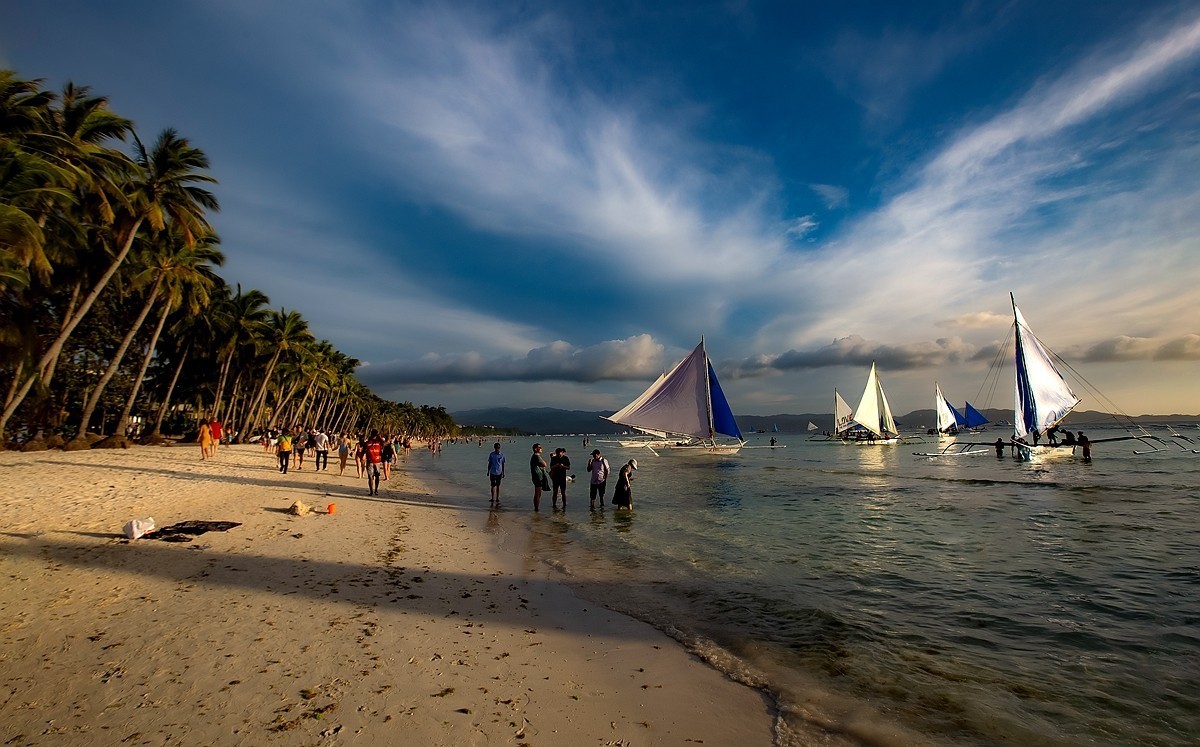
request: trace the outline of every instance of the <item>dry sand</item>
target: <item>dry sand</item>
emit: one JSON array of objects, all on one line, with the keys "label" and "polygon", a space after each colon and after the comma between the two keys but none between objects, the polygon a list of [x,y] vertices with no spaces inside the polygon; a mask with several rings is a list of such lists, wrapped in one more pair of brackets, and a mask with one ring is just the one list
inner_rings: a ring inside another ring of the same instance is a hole
[{"label": "dry sand", "polygon": [[[59,744],[770,745],[774,718],[767,698],[709,668],[662,633],[642,623],[591,604],[551,578],[545,564],[500,550],[484,511],[467,510],[428,475],[394,474],[378,498],[367,497],[364,481],[332,471],[278,473],[274,457],[256,446],[222,447],[216,461],[200,461],[198,446],[179,446],[81,452],[0,453],[0,567],[4,585],[0,595],[0,743]],[[180,543],[120,538],[125,521],[149,516],[162,526],[190,520],[235,521],[242,525]],[[336,513],[294,517],[285,512],[295,499],[321,508],[336,502]]]}]

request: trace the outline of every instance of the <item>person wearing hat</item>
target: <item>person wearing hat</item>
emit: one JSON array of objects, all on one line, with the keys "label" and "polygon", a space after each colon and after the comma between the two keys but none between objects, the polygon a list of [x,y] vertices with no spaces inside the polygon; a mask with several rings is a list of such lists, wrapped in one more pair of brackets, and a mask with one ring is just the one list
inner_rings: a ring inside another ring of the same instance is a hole
[{"label": "person wearing hat", "polygon": [[615,489],[613,499],[613,505],[618,508],[632,509],[632,496],[631,491],[632,471],[638,470],[636,459],[630,459],[628,463],[622,466]]},{"label": "person wearing hat", "polygon": [[610,472],[610,467],[608,461],[602,457],[599,449],[594,449],[587,464],[587,469],[590,474],[590,508],[595,509],[597,496],[600,502],[600,506],[603,507],[607,478]]}]

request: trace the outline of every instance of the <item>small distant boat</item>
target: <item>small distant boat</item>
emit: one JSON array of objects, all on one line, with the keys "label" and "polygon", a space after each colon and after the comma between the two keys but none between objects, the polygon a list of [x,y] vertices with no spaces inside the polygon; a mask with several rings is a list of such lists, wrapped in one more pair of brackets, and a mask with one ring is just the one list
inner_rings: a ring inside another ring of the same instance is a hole
[{"label": "small distant boat", "polygon": [[809,432],[818,430],[818,426],[814,423],[811,421],[808,422],[807,429]]},{"label": "small distant boat", "polygon": [[850,410],[849,406],[835,388],[835,438],[847,443],[866,444],[892,444],[900,441],[899,433],[887,398],[873,361],[863,394],[856,409]]},{"label": "small distant boat", "polygon": [[[692,352],[659,378],[635,400],[605,419],[643,431],[661,435],[672,440],[659,447],[667,451],[730,454],[738,452],[745,442],[711,364],[702,339]],[[738,443],[720,442],[715,438],[718,434],[736,438]]]}]

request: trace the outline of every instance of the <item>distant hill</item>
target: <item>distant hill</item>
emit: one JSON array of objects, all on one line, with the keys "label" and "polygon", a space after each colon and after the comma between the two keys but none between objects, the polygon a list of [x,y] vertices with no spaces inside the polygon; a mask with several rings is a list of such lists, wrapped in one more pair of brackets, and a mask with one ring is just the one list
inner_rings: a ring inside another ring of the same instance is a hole
[{"label": "distant hill", "polygon": [[[624,427],[603,419],[613,411],[586,411],[549,408],[485,408],[451,413],[456,423],[463,425],[516,429],[532,434],[566,434],[570,433],[613,434],[625,431]],[[805,433],[811,421],[821,431],[832,430],[834,417],[829,413],[805,413],[761,416],[737,416],[738,423],[744,434],[760,431],[771,432],[774,425],[784,433]],[[936,421],[933,409],[921,409],[896,417],[905,431],[932,427]],[[1200,415],[1173,414],[1169,415],[1145,415],[1134,417],[1134,421],[1143,424],[1175,424],[1200,422]],[[1103,424],[1112,420],[1110,414],[1094,411],[1073,412],[1065,419],[1065,424]],[[981,411],[992,423],[1012,420],[1012,410],[989,408]]]},{"label": "distant hill", "polygon": [[484,408],[451,413],[456,423],[463,426],[491,426],[497,428],[513,428],[532,434],[564,434],[568,433],[611,434],[625,432],[627,428],[603,419],[607,415],[612,415],[614,411],[585,411],[550,408]]}]

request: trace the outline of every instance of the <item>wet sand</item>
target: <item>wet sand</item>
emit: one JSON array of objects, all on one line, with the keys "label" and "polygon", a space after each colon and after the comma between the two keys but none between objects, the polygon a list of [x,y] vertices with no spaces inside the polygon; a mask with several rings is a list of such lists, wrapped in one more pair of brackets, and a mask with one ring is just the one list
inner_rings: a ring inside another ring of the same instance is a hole
[{"label": "wet sand", "polygon": [[[402,467],[374,498],[367,495],[365,481],[331,471],[277,473],[275,457],[256,446],[221,447],[216,461],[200,461],[196,445],[79,452],[0,453],[0,568],[4,585],[0,595],[0,740],[6,744],[101,744],[769,745],[775,719],[769,699],[710,668],[652,627],[587,602],[551,578],[544,562],[501,551],[484,510],[473,511],[445,484]],[[188,541],[126,540],[119,534],[125,521],[149,516],[163,526],[191,520],[240,522],[227,532],[207,532]],[[286,511],[298,499],[322,512],[297,518]]]}]

